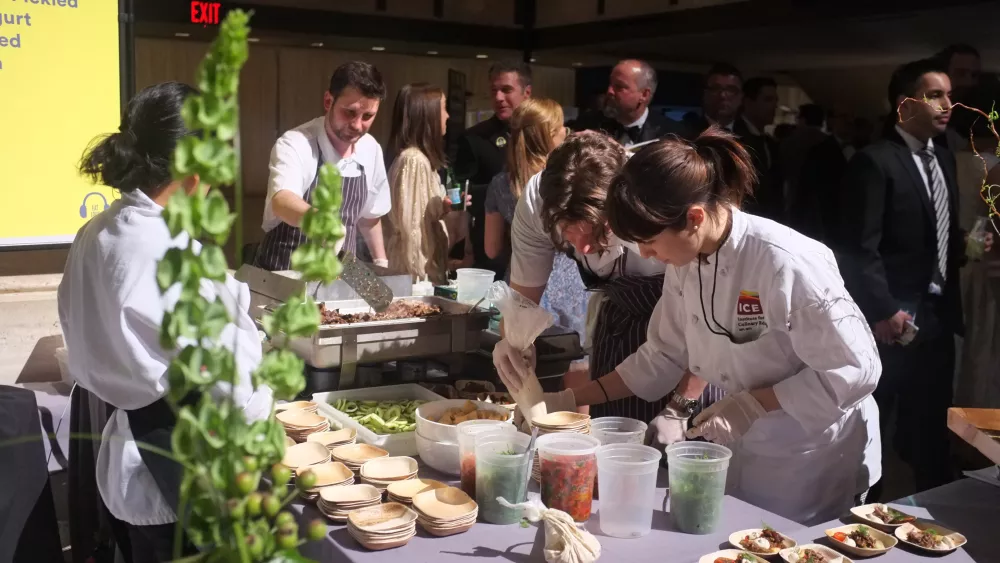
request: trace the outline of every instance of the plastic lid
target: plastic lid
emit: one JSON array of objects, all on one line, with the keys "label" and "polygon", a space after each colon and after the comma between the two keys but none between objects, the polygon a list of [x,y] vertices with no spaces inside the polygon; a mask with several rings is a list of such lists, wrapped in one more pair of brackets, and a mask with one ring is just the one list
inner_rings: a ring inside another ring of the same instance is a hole
[{"label": "plastic lid", "polygon": [[540,454],[545,454],[565,456],[576,456],[591,455],[595,453],[597,448],[601,446],[600,440],[592,436],[582,434],[566,433],[555,433],[545,435],[538,438],[536,442]]}]

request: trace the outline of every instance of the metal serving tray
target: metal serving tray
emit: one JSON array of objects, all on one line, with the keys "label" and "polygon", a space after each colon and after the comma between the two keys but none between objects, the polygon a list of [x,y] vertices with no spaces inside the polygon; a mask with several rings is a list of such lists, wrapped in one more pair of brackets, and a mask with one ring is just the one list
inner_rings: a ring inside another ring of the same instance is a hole
[{"label": "metal serving tray", "polygon": [[[358,364],[380,362],[467,352],[478,349],[482,331],[488,328],[490,313],[487,309],[476,308],[437,296],[395,298],[416,301],[439,306],[444,313],[431,317],[402,319],[331,325],[322,325],[313,337],[293,339],[288,347],[312,366],[324,369],[340,367],[340,388],[350,387]],[[366,312],[371,308],[361,299],[355,300],[325,302],[327,309],[350,313]]]}]

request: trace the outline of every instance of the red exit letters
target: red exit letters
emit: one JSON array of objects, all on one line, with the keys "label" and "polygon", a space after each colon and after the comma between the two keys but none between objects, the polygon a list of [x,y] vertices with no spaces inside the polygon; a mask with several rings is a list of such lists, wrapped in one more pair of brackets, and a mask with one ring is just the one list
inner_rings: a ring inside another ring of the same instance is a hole
[{"label": "red exit letters", "polygon": [[191,18],[190,23],[206,25],[218,25],[220,21],[220,10],[221,4],[218,2],[210,2],[192,1],[190,14]]}]

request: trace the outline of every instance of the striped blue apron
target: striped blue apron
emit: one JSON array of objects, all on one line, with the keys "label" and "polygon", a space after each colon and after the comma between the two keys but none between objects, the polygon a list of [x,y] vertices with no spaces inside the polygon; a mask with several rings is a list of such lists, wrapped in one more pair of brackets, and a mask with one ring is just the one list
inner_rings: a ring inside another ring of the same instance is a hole
[{"label": "striped blue apron", "polygon": [[[266,233],[258,249],[254,262],[254,266],[271,271],[282,271],[291,269],[291,255],[294,250],[306,242],[307,238],[300,228],[292,226],[281,221],[277,226]],[[357,223],[367,200],[367,184],[364,166],[354,161],[360,173],[356,176],[342,178],[342,203],[340,211],[341,221],[347,230],[342,251],[357,253],[358,235]],[[315,179],[302,197],[309,204],[318,179],[319,170],[324,163],[322,152],[320,149]]]}]

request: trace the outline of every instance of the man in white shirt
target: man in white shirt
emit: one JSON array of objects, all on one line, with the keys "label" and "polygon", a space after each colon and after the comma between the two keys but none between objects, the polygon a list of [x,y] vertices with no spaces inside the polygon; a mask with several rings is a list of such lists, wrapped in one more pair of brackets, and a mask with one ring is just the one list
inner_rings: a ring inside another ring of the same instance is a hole
[{"label": "man in white shirt", "polygon": [[291,253],[307,240],[300,228],[302,219],[311,206],[311,198],[319,168],[326,163],[336,164],[343,177],[341,215],[347,233],[337,251],[356,252],[358,234],[362,237],[375,264],[385,267],[387,263],[380,220],[392,207],[381,146],[368,132],[385,97],[386,89],[379,71],[369,63],[353,60],[338,67],[331,77],[329,90],[323,94],[325,114],[283,134],[273,146],[270,161],[270,173],[262,227],[266,234],[256,254],[255,265],[273,271],[290,269]]}]

